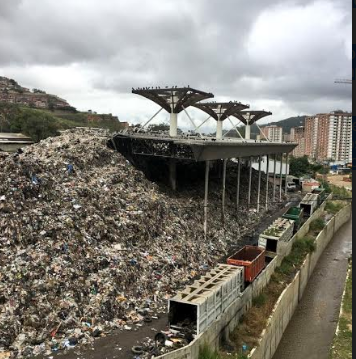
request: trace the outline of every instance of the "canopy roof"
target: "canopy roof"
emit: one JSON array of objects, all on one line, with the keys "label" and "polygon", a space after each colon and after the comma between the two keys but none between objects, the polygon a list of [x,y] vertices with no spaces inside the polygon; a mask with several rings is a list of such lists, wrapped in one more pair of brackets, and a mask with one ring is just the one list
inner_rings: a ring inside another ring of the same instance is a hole
[{"label": "canopy roof", "polygon": [[213,98],[215,96],[211,93],[204,92],[193,88],[187,87],[177,88],[179,87],[168,87],[162,88],[158,87],[154,88],[148,87],[142,88],[132,89],[132,93],[140,95],[154,102],[170,113],[178,113],[192,105],[198,102],[209,98]]},{"label": "canopy roof", "polygon": [[241,103],[236,101],[235,102],[229,101],[231,102],[211,102],[199,103],[192,105],[195,107],[205,112],[217,121],[219,120],[222,121],[226,119],[230,116],[235,114],[245,109],[249,108],[249,105],[245,105]]}]

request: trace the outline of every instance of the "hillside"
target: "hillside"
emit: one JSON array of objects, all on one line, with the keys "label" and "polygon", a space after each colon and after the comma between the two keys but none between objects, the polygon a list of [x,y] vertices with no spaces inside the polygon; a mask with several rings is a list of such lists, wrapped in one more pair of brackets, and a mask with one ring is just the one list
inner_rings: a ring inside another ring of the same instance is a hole
[{"label": "hillside", "polygon": [[65,100],[55,95],[47,94],[44,90],[36,89],[31,90],[18,84],[15,80],[0,76],[0,132],[21,132],[30,137],[36,142],[47,137],[56,135],[61,130],[77,127],[97,127],[107,129],[112,132],[119,131],[129,124],[119,122],[118,117],[111,114],[98,114],[92,111],[84,112],[79,112]]},{"label": "hillside", "polygon": [[55,95],[49,94],[42,90],[36,89],[31,90],[22,86],[18,84],[15,80],[0,76],[0,102],[9,103],[27,106],[34,108],[43,109],[47,109],[51,110],[58,109],[73,111],[75,111],[75,108],[69,105],[67,101]]},{"label": "hillside", "polygon": [[113,132],[123,129],[125,124],[118,121],[117,117],[110,115],[101,115],[89,113],[62,111],[55,111],[35,109],[19,105],[0,102],[0,132],[9,132],[22,133],[32,138],[36,142],[48,137],[57,135],[61,129],[62,130],[78,127],[90,127],[103,128]]}]

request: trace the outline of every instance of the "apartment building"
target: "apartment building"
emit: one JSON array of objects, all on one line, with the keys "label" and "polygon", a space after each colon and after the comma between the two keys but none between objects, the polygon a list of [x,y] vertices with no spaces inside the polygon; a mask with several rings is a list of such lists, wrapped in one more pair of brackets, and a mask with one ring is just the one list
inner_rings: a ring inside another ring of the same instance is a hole
[{"label": "apartment building", "polygon": [[283,128],[275,125],[270,125],[272,126],[267,126],[262,128],[262,131],[265,137],[268,138],[269,141],[274,142],[283,142]]},{"label": "apartment building", "polygon": [[305,124],[305,154],[317,160],[329,160],[351,162],[352,160],[352,113],[339,113],[333,112],[328,114],[318,114],[314,116],[307,117]]},{"label": "apartment building", "polygon": [[295,157],[302,157],[306,154],[305,143],[306,143],[305,136],[305,128],[304,126],[300,126],[298,127],[292,128],[290,134],[290,142],[298,143],[298,146],[293,150],[292,155]]}]

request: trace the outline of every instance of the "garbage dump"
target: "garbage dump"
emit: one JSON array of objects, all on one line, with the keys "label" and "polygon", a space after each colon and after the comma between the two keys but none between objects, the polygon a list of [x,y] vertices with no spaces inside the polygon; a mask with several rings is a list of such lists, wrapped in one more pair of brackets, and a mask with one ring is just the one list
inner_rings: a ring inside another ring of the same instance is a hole
[{"label": "garbage dump", "polygon": [[[221,196],[212,192],[222,184],[212,182],[209,203],[209,218],[208,241],[203,240],[203,185],[174,194],[149,181],[120,154],[106,147],[108,135],[104,130],[74,129],[62,132],[61,136],[46,139],[15,154],[0,153],[0,353],[6,358],[32,358],[38,354],[50,355],[60,350],[91,343],[96,338],[111,332],[115,328],[126,329],[155,317],[158,313],[167,312],[167,299],[216,264],[218,259],[245,233],[251,230],[263,215],[247,211],[244,196],[238,216],[233,203],[236,178],[228,178],[226,218],[225,228],[216,212],[221,205]],[[241,194],[246,193],[247,177],[243,172]],[[252,183],[257,184],[257,173]]]}]

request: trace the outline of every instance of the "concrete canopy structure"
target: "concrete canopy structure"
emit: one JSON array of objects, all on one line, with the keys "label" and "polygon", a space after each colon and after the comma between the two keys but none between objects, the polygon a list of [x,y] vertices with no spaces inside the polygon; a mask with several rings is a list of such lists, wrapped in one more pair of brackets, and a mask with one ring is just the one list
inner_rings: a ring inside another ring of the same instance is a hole
[{"label": "concrete canopy structure", "polygon": [[239,102],[233,102],[213,102],[199,103],[192,105],[195,107],[205,112],[217,121],[216,139],[220,140],[223,137],[222,132],[222,125],[223,121],[227,119],[228,117],[237,113],[245,109],[249,108],[249,105],[245,105]]},{"label": "concrete canopy structure", "polygon": [[201,91],[188,86],[180,88],[176,87],[167,87],[162,89],[158,87],[154,88],[146,87],[144,88],[132,89],[132,93],[140,95],[154,102],[170,113],[170,136],[174,137],[177,136],[177,130],[178,126],[177,121],[177,114],[198,102],[209,98],[213,98],[214,94]]},{"label": "concrete canopy structure", "polygon": [[261,110],[263,111],[243,111],[234,113],[233,116],[234,116],[246,125],[245,137],[248,141],[251,137],[251,125],[255,123],[259,120],[267,116],[273,115],[272,114],[272,113],[267,111]]}]

